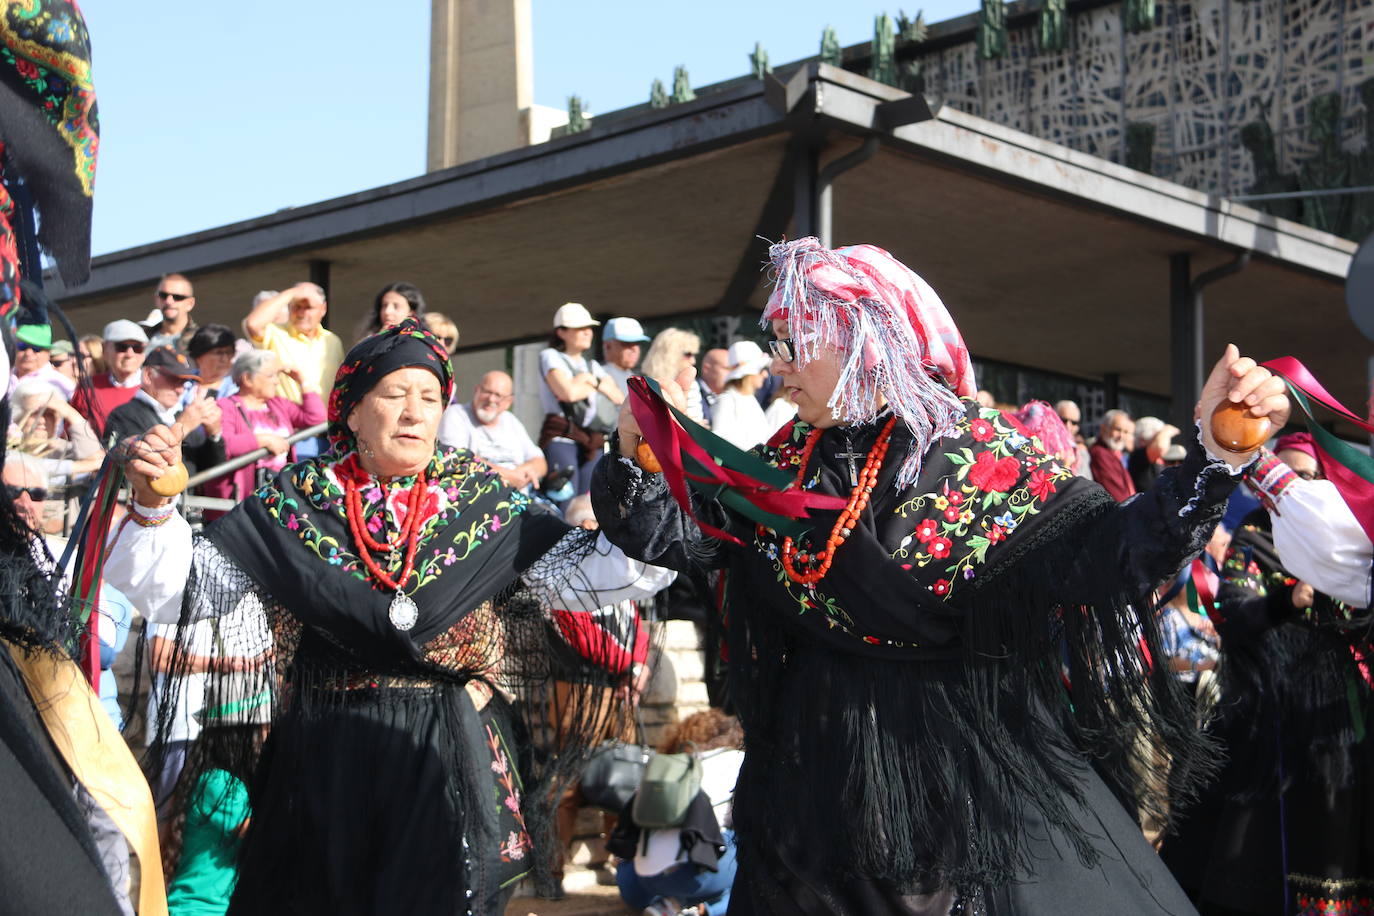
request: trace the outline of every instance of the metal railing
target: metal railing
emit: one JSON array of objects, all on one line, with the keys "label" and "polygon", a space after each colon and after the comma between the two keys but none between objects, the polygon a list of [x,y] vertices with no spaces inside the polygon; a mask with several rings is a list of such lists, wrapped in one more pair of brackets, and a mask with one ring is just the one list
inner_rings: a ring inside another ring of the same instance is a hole
[{"label": "metal railing", "polygon": [[[233,473],[273,454],[267,448],[259,448],[194,474],[188,480],[185,491],[177,504],[178,510],[184,516],[190,511],[227,511],[235,507],[241,500],[197,495],[189,492],[192,488]],[[73,500],[78,503],[89,487],[89,482],[68,485],[63,496],[63,535],[69,535],[76,516]],[[298,430],[286,438],[287,445],[293,445],[305,439],[323,434],[327,427],[328,423],[321,423]],[[124,488],[119,493],[118,500],[126,504],[130,496],[128,489]]]},{"label": "metal railing", "polygon": [[[187,485],[188,490],[211,480],[224,476],[272,455],[271,451],[265,448],[260,448],[197,473],[189,478]],[[297,431],[286,438],[288,445],[322,434],[327,429],[328,423],[320,423]]]}]

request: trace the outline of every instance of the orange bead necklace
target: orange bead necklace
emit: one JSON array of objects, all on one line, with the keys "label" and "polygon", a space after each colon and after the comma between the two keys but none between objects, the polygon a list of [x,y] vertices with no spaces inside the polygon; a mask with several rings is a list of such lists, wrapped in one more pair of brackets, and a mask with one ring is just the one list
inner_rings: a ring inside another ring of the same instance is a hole
[{"label": "orange bead necklace", "polygon": [[[369,574],[382,585],[397,591],[410,578],[422,526],[421,509],[429,492],[423,469],[411,489],[408,498],[406,519],[395,539],[380,543],[369,535],[365,527],[361,498],[357,484],[351,477],[345,479],[345,514],[360,556]],[[372,557],[372,552],[393,551],[403,543],[406,545],[404,564],[399,579],[393,581]]]},{"label": "orange bead necklace", "polygon": [[[801,585],[812,586],[821,581],[829,571],[837,549],[850,537],[859,517],[867,507],[888,449],[890,438],[896,419],[893,415],[879,433],[853,488],[848,502],[831,531],[824,550],[816,553],[798,552],[791,537],[784,538],[782,553],[782,564],[789,579]],[[809,434],[802,456],[795,483],[798,488],[802,486],[811,455],[822,433],[819,428]]]}]

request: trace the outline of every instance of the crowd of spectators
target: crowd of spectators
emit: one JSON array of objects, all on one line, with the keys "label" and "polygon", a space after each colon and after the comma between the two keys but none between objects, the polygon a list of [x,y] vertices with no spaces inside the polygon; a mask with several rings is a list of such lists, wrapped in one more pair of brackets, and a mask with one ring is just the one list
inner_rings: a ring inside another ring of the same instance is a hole
[{"label": "crowd of spectators", "polygon": [[[325,401],[347,345],[324,325],[329,306],[323,289],[309,282],[257,294],[238,328],[195,322],[195,287],[185,275],[169,274],[158,283],[148,320],[111,320],[98,335],[54,341],[50,327],[18,327],[9,458],[3,471],[8,494],[26,520],[53,539],[54,556],[76,503],[66,488],[90,479],[113,447],[157,424],[181,424],[192,474],[251,454],[256,459],[203,483],[198,494],[237,502],[293,461],[320,453],[325,440],[308,432],[325,420]],[[539,427],[530,429],[513,413],[518,383],[505,371],[489,371],[445,408],[438,435],[441,446],[468,450],[509,484],[565,513],[570,523],[596,527],[585,495],[635,374],[676,382],[686,392],[686,412],[736,447],[748,450],[766,441],[797,412],[788,392],[769,372],[771,357],[755,340],[741,339],[705,351],[696,332],[671,326],[651,337],[637,318],[619,315],[601,324],[583,304],[568,302],[553,312],[548,346],[539,353]],[[987,409],[995,409],[1075,473],[1098,482],[1119,502],[1149,488],[1164,468],[1185,458],[1179,429],[1157,418],[1108,409],[1091,432],[1083,427],[1083,410],[1072,400],[1004,405],[982,390],[977,400]],[[672,913],[692,902],[723,908],[729,898],[729,882],[720,876],[733,868],[733,844],[718,871],[679,872],[669,881],[677,835],[659,830],[622,862],[618,876],[626,901],[649,912]],[[1185,682],[1203,682],[1220,655],[1220,636],[1187,589],[1187,570],[1161,593],[1159,612],[1167,625],[1169,665]],[[460,339],[455,321],[429,309],[419,288],[399,281],[381,289],[354,335],[355,341],[410,317],[423,320],[450,354]],[[102,665],[109,668],[138,613],[120,594],[102,594]],[[201,730],[194,689],[187,689],[167,741],[185,748]],[[147,664],[155,679],[199,676],[194,667],[173,672],[168,667],[169,632],[149,632]],[[715,711],[710,726],[720,732],[701,751],[723,748],[722,767],[738,767],[738,726]],[[154,775],[154,794],[164,809],[172,797],[180,757],[171,754],[167,771]],[[1228,558],[1229,530],[1222,526],[1208,552],[1208,568],[1220,570]],[[710,797],[726,841],[729,778]],[[118,726],[124,719],[111,677],[102,680],[102,699]],[[560,832],[566,844],[580,796],[570,793],[560,814]],[[1316,474],[1303,452],[1286,452],[1291,467]],[[630,661],[637,670],[648,661],[642,644]],[[205,510],[207,522],[224,509]]]}]

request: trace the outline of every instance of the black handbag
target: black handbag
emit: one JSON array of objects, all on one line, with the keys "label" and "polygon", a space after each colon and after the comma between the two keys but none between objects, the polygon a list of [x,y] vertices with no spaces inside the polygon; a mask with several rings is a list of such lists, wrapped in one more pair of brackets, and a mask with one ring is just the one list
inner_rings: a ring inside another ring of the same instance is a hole
[{"label": "black handbag", "polygon": [[[617,739],[604,742],[593,751],[580,780],[581,791],[587,803],[613,813],[620,813],[637,792],[649,762],[656,755],[653,749],[640,743],[628,743]],[[642,743],[642,729],[636,716],[637,732]]]}]

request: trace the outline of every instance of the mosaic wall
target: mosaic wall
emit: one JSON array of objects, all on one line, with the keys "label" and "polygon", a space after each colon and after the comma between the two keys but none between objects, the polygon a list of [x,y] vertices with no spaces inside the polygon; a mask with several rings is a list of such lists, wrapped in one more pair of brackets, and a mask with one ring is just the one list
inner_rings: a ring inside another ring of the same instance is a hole
[{"label": "mosaic wall", "polygon": [[[1034,24],[1010,31],[1004,56],[981,60],[974,41],[919,56],[927,97],[1002,124],[1202,190],[1229,195],[1374,184],[1374,146],[1367,153],[1366,96],[1374,103],[1374,58],[1374,0],[1158,0],[1154,28],[1132,33],[1124,28],[1120,3],[1070,14],[1067,47],[1061,52],[1040,53]],[[1268,205],[1272,211],[1357,238],[1374,229],[1374,208],[1353,197]]]}]

